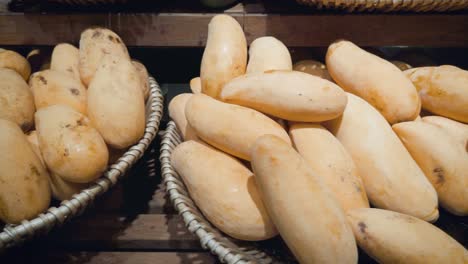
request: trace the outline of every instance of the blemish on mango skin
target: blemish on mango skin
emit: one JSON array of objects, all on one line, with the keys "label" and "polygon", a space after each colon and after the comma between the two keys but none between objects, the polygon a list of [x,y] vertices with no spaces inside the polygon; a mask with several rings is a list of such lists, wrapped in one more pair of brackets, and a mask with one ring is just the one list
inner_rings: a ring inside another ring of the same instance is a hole
[{"label": "blemish on mango skin", "polygon": [[40,82],[41,82],[45,85],[47,85],[47,80],[42,76],[40,75],[36,78],[38,78]]},{"label": "blemish on mango skin", "polygon": [[366,231],[367,225],[363,222],[359,222],[358,225],[361,233],[366,233]]},{"label": "blemish on mango skin", "polygon": [[77,96],[81,93],[80,92],[79,90],[75,88],[71,88],[70,91],[73,95]]},{"label": "blemish on mango skin", "polygon": [[31,164],[30,167],[30,173],[31,175],[35,175],[36,177],[40,175],[40,173],[37,167]]},{"label": "blemish on mango skin", "polygon": [[100,36],[102,33],[98,30],[94,30],[96,31],[92,34],[92,38],[96,38]]},{"label": "blemish on mango skin", "polygon": [[[29,129],[32,125],[30,122],[26,121],[24,122],[20,125],[20,126],[23,131],[25,131],[29,130]],[[467,146],[468,148],[468,145]]]},{"label": "blemish on mango skin", "polygon": [[443,168],[439,167],[437,167],[433,169],[433,173],[436,177],[436,181],[435,183],[439,185],[443,184],[445,181],[444,172]]}]

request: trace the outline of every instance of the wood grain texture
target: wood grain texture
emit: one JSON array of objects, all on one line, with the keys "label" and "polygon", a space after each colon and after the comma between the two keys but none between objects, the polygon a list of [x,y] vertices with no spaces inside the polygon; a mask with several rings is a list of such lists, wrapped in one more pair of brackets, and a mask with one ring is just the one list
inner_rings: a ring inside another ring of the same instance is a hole
[{"label": "wood grain texture", "polygon": [[0,3],[0,45],[54,45],[61,42],[77,43],[81,31],[90,26],[104,26],[116,31],[128,46],[173,47],[203,47],[206,42],[208,23],[213,16],[219,13],[224,13],[234,16],[243,27],[249,43],[256,38],[267,35],[275,36],[290,47],[322,47],[327,46],[336,39],[348,39],[362,46],[413,46],[436,47],[468,47],[468,13],[440,14],[395,13],[391,14],[368,13],[350,14],[341,12],[321,11],[298,5],[293,1],[255,1],[251,0],[231,7],[223,11],[203,8],[199,3],[195,4],[177,0],[173,5],[149,3],[140,5],[121,6],[115,10],[96,9],[91,13],[77,12],[64,8],[50,11],[39,8],[42,12],[15,13],[7,10],[5,2]]},{"label": "wood grain texture", "polygon": [[65,249],[96,250],[106,251],[107,250],[159,250],[157,251],[176,249],[185,251],[189,250],[202,251],[198,238],[191,234],[185,226],[179,215],[147,214],[143,214],[132,216],[124,216],[106,213],[87,216],[69,224],[62,229],[52,233],[49,237],[44,238],[43,242],[53,247]]},{"label": "wood grain texture", "polygon": [[361,46],[430,46],[443,47],[468,46],[468,15],[450,15],[386,14],[356,14],[334,15],[281,15],[271,14],[269,15],[246,15],[244,22],[246,35],[249,42],[262,35],[270,35],[282,40],[288,47],[321,46],[326,46],[338,39],[348,39]]},{"label": "wood grain texture", "polygon": [[170,264],[181,264],[192,263],[196,264],[207,263],[216,263],[216,257],[207,252],[106,252],[84,251],[46,251],[34,250],[26,254],[11,254],[3,257],[2,261],[19,264],[26,263],[34,263],[61,264],[65,263],[76,264]]}]

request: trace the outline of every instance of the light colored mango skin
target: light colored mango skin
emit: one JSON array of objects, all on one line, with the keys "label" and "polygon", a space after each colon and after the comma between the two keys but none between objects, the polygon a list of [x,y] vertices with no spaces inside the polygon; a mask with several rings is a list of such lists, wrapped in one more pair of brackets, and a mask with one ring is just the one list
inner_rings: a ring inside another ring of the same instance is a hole
[{"label": "light colored mango skin", "polygon": [[405,71],[406,76],[411,80],[416,87],[421,98],[423,108],[435,114],[447,117],[461,122],[468,123],[468,71],[449,65],[444,65],[437,67],[426,67],[416,68]]},{"label": "light colored mango skin", "polygon": [[88,88],[88,115],[93,125],[100,133],[108,145],[118,149],[126,148],[136,143],[143,136],[145,129],[145,106],[142,92],[140,79],[135,68],[128,59],[122,57],[109,55],[104,58]]},{"label": "light colored mango skin", "polygon": [[250,45],[249,52],[249,58],[246,70],[246,73],[261,73],[272,70],[285,70],[289,71],[292,70],[292,61],[291,56],[287,47],[279,40],[270,36],[266,36],[255,39]]},{"label": "light colored mango skin", "polygon": [[356,244],[351,229],[348,224],[343,210],[331,192],[314,171],[309,167],[307,163],[291,146],[278,137],[271,135],[264,135],[257,140],[252,148],[252,166],[259,191],[269,214],[282,237],[300,263],[357,263],[358,256]]},{"label": "light colored mango skin", "polygon": [[257,138],[265,134],[270,134],[275,135],[281,138],[289,144],[292,144],[287,133],[278,123],[259,112],[245,107],[224,103],[203,94],[196,94],[191,97],[187,103],[185,109],[185,114],[188,122],[200,138],[211,145],[232,155],[246,160],[250,160],[250,149]]},{"label": "light colored mango skin", "polygon": [[197,140],[198,137],[194,129],[188,123],[185,114],[185,107],[188,101],[193,94],[185,93],[184,94],[180,94],[174,97],[169,104],[168,109],[169,115],[171,119],[175,122],[177,127],[181,133],[183,138],[185,141],[190,140]]},{"label": "light colored mango skin", "polygon": [[25,58],[19,54],[13,51],[7,50],[2,50],[4,51],[0,51],[0,68],[7,68],[15,71],[26,81],[28,80],[31,73],[31,67],[29,63],[26,58]]},{"label": "light colored mango skin", "polygon": [[37,157],[39,158],[43,166],[47,169],[45,163],[43,159],[42,154],[39,147],[39,143],[36,129],[28,133],[26,137],[32,148]]},{"label": "light colored mango skin", "polygon": [[327,130],[319,124],[305,123],[295,123],[290,125],[289,134],[297,151],[332,192],[337,200],[345,211],[352,209],[369,207],[369,202],[361,179],[358,173],[357,167],[349,154],[339,141]]},{"label": "light colored mango skin", "polygon": [[466,151],[468,152],[468,125],[443,117],[439,116],[426,116],[422,118],[422,121],[433,124],[441,128],[442,128],[453,136],[457,138],[461,144],[465,146]]},{"label": "light colored mango skin", "polygon": [[237,21],[233,18],[227,15],[217,15],[213,17],[208,26],[208,34],[206,46],[203,54],[200,73],[202,92],[214,98],[217,98],[224,84],[232,79],[245,73],[247,61],[247,45],[243,30]]},{"label": "light colored mango skin", "polygon": [[28,220],[35,217],[40,213],[44,212],[48,208],[50,201],[50,190],[48,180],[49,175],[27,140],[20,128],[14,123],[8,120],[0,119],[0,149],[5,150],[0,153],[0,220],[6,223],[17,224],[24,220]]},{"label": "light colored mango skin", "polygon": [[171,156],[171,164],[182,178],[189,191],[190,195],[208,220],[219,229],[230,236],[239,239],[253,241],[264,240],[277,235],[277,231],[267,213],[257,189],[253,173],[239,161],[231,156],[200,142],[192,141],[186,141],[176,147]]},{"label": "light colored mango skin", "polygon": [[352,210],[347,212],[348,220],[351,225],[358,244],[366,253],[378,262],[383,264],[398,263],[430,264],[443,263],[459,264],[468,263],[468,251],[459,243],[437,227],[419,219],[411,216],[395,212],[385,210],[369,208],[363,208]]},{"label": "light colored mango skin", "polygon": [[195,77],[190,80],[190,88],[193,94],[197,94],[202,92],[201,84],[201,80],[200,77]]},{"label": "light colored mango skin", "polygon": [[342,117],[325,123],[325,125],[343,145],[353,159],[364,184],[369,200],[374,206],[415,216],[427,221],[436,221],[439,215],[437,193],[397,136],[382,115],[366,101],[348,92],[348,103]]},{"label": "light colored mango skin", "polygon": [[436,190],[441,206],[454,214],[463,216],[468,215],[468,154],[465,148],[457,139],[443,129],[427,122],[405,122],[393,125],[393,129]]},{"label": "light colored mango skin", "polygon": [[69,107],[64,105],[55,105],[40,109],[36,112],[35,117],[40,149],[44,160],[49,170],[55,174],[60,175],[64,180],[77,183],[88,183],[98,178],[107,167],[108,157],[108,150],[103,139],[96,129],[92,127],[88,118]]},{"label": "light colored mango skin", "polygon": [[0,68],[0,118],[9,120],[19,125],[23,131],[28,131],[34,124],[34,111],[35,113],[34,99],[31,90],[27,84],[18,73],[13,70],[5,68]]},{"label": "light colored mango skin", "polygon": [[[52,194],[52,198],[53,197],[58,200],[67,200],[71,198],[75,194],[86,188],[89,184],[74,183],[63,180],[60,176],[49,172],[49,182]],[[46,166],[44,161],[40,150],[38,137],[36,130],[30,132],[27,136],[27,140],[28,140],[35,153],[40,159],[43,166]]]},{"label": "light colored mango skin", "polygon": [[69,74],[53,70],[44,70],[33,74],[29,80],[29,84],[34,97],[36,109],[40,109],[49,106],[59,104],[64,104],[85,115],[87,115],[87,90],[80,81]]},{"label": "light colored mango skin", "polygon": [[298,62],[293,65],[293,70],[298,71],[300,71],[306,73],[334,82],[327,69],[326,65],[318,61],[312,60],[303,60]]},{"label": "light colored mango skin", "polygon": [[220,97],[223,101],[248,107],[270,115],[293,121],[312,122],[319,122],[334,119],[342,114],[346,106],[347,98],[345,92],[337,85],[324,79],[301,72],[293,71],[273,71],[265,73],[259,73],[247,74],[236,78],[227,83],[223,88]]},{"label": "light colored mango skin", "polygon": [[337,83],[341,87],[346,91],[354,94],[364,99],[377,109],[386,119],[391,124],[406,121],[414,120],[419,114],[421,106],[421,102],[415,87],[396,66],[389,62],[361,49],[354,44],[348,41],[339,41],[332,44],[328,49],[326,56],[326,63],[330,74]]},{"label": "light colored mango skin", "polygon": [[79,44],[79,66],[80,78],[85,86],[89,86],[105,55],[109,55],[118,56],[130,60],[127,48],[119,36],[111,30],[103,28],[90,28],[85,30],[81,34]]},{"label": "light colored mango skin", "polygon": [[81,81],[79,69],[79,57],[80,59],[79,49],[72,45],[67,43],[61,43],[56,45],[51,55],[50,68],[52,70],[70,75],[72,77],[76,80]]},{"label": "light colored mango skin", "polygon": [[76,194],[80,192],[86,188],[90,186],[90,183],[76,183],[64,180],[62,177],[54,173],[50,173],[50,184],[52,192],[52,196],[56,199],[60,201],[69,200]]},{"label": "light colored mango skin", "polygon": [[144,97],[144,101],[146,101],[148,99],[150,90],[148,78],[149,78],[148,72],[146,68],[143,64],[138,61],[134,60],[132,60],[132,63],[136,70],[140,79],[142,91]]}]

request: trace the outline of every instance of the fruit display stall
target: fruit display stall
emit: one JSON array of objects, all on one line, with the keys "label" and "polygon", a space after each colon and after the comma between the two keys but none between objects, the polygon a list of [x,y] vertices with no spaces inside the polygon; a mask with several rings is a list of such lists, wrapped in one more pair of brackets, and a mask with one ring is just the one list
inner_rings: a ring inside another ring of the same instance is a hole
[{"label": "fruit display stall", "polygon": [[[220,8],[210,8],[196,1],[142,1],[87,6],[63,4],[50,1],[0,1],[0,48],[16,51],[26,57],[33,50],[37,50],[29,59],[34,73],[47,63],[58,43],[70,43],[80,48],[80,34],[89,27],[100,27],[109,29],[116,33],[127,47],[131,58],[140,61],[160,85],[164,98],[164,110],[159,133],[142,157],[114,187],[93,202],[84,214],[51,230],[48,234],[38,235],[31,240],[3,251],[0,256],[0,261],[19,263],[39,262],[44,263],[217,263],[219,258],[200,245],[200,238],[190,232],[182,216],[178,214],[166,189],[168,182],[163,179],[162,170],[165,165],[162,155],[160,162],[160,147],[169,141],[164,129],[176,129],[172,121],[179,121],[175,110],[168,109],[173,98],[182,93],[189,93],[196,87],[203,55],[207,44],[208,24],[219,14],[229,15],[239,24],[249,45],[256,39],[266,36],[273,36],[285,45],[293,63],[306,60],[315,60],[324,63],[330,45],[340,39],[348,40],[367,51],[403,67],[452,65],[468,70],[468,15],[466,11],[444,12],[370,12],[348,13],[343,11],[323,10],[300,5],[290,0],[272,1],[252,0],[242,1]],[[434,224],[464,247],[468,247],[468,220],[466,216],[455,216],[439,206],[439,218]],[[276,238],[256,243],[265,255],[285,255],[275,260],[279,263],[296,263],[285,241]],[[311,70],[315,74],[331,81],[331,76],[322,69],[324,65],[316,62],[311,66],[305,62],[293,68],[299,71]],[[265,49],[260,42],[255,53],[260,56],[281,57],[281,48],[272,49],[268,43]],[[296,145],[301,139],[300,124],[289,123],[289,135]],[[375,263],[375,261],[359,248],[359,263]],[[200,105],[208,112],[223,108],[209,107],[211,101],[200,98]],[[275,176],[271,171],[258,165],[252,169],[261,174]],[[246,160],[251,158],[222,146],[223,151]],[[344,112],[339,103],[334,102],[327,105],[327,115],[334,111],[328,107],[334,105],[336,112]],[[236,104],[246,104],[233,93],[225,97]],[[339,71],[341,54],[336,56],[334,72]],[[296,117],[297,121],[320,122],[331,118],[312,120]],[[370,59],[361,65],[357,60],[355,66],[364,68],[373,63]],[[179,162],[194,166],[180,153]],[[401,203],[407,203],[408,210],[418,211],[403,197]],[[398,123],[400,117],[384,117],[391,123]],[[403,163],[389,161],[391,171]],[[347,83],[335,74],[333,79],[341,84]],[[278,115],[285,119],[293,114],[282,112]],[[278,117],[277,112],[264,110],[260,111]],[[254,59],[252,46],[249,52],[250,60]],[[400,186],[411,183],[402,178]],[[361,224],[355,224],[364,231],[368,227]],[[174,169],[182,174],[183,169],[174,165]],[[192,116],[193,123],[204,122]],[[351,46],[347,52],[358,52]],[[199,150],[209,156],[210,150]],[[286,80],[290,77],[280,76],[276,78]],[[210,141],[209,133],[202,139]],[[307,151],[306,139],[302,151]],[[373,115],[362,115],[372,120]],[[268,182],[263,176],[259,181]],[[233,82],[231,90],[237,89]],[[274,51],[266,56],[270,48]],[[261,63],[255,67],[266,67]],[[275,83],[274,79],[264,82]],[[192,157],[194,164],[198,157]],[[421,115],[431,115],[426,111]],[[343,257],[347,254],[343,248]],[[252,245],[239,243],[248,247]],[[194,148],[201,146],[185,146]]]}]

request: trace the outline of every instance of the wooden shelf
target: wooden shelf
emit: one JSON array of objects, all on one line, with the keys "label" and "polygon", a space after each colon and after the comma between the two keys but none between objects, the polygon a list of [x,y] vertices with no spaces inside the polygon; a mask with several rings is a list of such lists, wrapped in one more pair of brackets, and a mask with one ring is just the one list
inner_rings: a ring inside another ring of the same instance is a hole
[{"label": "wooden shelf", "polygon": [[154,4],[146,8],[141,6],[133,8],[119,7],[110,11],[95,8],[85,13],[83,9],[73,10],[62,8],[45,9],[41,7],[21,12],[8,11],[5,7],[5,0],[0,8],[0,45],[54,45],[61,42],[77,43],[81,31],[90,26],[102,26],[110,28],[118,33],[129,46],[174,47],[201,47],[205,45],[208,21],[217,13],[227,13],[236,18],[243,27],[249,42],[260,36],[271,35],[277,37],[290,47],[314,47],[327,46],[336,39],[344,38],[349,39],[362,46],[414,46],[437,47],[468,47],[468,13],[438,14],[417,14],[413,13],[381,14],[377,13],[353,14],[319,11],[296,5],[293,0],[287,0],[274,4],[261,1],[246,1],[227,10],[214,12],[195,5],[189,6],[180,3],[158,7]]}]

